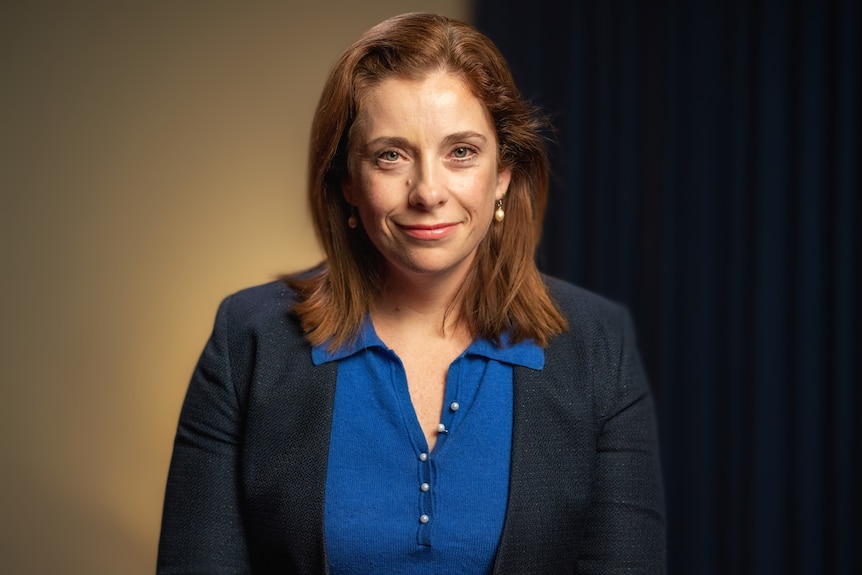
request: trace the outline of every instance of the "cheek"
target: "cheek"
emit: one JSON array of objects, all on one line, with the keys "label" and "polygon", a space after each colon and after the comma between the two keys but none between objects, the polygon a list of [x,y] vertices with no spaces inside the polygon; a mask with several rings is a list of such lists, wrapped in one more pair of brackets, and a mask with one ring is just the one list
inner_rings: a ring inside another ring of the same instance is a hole
[{"label": "cheek", "polygon": [[370,232],[385,226],[385,221],[392,210],[392,207],[382,202],[380,198],[373,194],[365,194],[361,198],[357,205],[357,209],[362,220]]},{"label": "cheek", "polygon": [[475,173],[467,177],[462,178],[457,182],[456,186],[461,196],[470,203],[474,211],[478,211],[482,213],[493,211],[493,203],[496,195],[497,183],[496,174],[482,173]]},{"label": "cheek", "polygon": [[403,206],[407,202],[408,194],[404,183],[396,178],[381,178],[367,177],[362,181],[357,204],[362,207],[369,213],[384,215]]}]

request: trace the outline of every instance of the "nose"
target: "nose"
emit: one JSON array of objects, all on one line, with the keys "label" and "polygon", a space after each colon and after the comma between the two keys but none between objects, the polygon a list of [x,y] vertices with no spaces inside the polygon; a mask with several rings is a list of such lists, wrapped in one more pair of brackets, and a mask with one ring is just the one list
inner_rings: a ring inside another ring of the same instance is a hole
[{"label": "nose", "polygon": [[445,204],[448,200],[448,193],[442,179],[437,170],[430,162],[425,162],[415,171],[407,182],[408,192],[408,201],[412,207],[425,210],[432,210]]}]

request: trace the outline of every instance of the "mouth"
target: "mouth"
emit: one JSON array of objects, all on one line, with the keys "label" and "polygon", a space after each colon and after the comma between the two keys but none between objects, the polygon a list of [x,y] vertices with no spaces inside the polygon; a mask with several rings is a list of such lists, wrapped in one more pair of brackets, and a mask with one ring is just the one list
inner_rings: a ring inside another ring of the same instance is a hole
[{"label": "mouth", "polygon": [[421,240],[438,240],[446,237],[455,231],[458,223],[441,223],[437,224],[399,225],[399,228],[407,235],[413,238]]}]

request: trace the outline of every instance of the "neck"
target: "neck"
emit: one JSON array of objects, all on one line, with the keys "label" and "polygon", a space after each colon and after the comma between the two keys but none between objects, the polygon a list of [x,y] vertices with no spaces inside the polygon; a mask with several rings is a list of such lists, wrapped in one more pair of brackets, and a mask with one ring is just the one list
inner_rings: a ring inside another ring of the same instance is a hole
[{"label": "neck", "polygon": [[375,322],[384,322],[391,326],[399,325],[403,328],[415,329],[419,332],[433,333],[439,336],[446,336],[461,331],[460,309],[455,300],[464,278],[439,277],[426,275],[391,274],[383,290],[371,310]]}]

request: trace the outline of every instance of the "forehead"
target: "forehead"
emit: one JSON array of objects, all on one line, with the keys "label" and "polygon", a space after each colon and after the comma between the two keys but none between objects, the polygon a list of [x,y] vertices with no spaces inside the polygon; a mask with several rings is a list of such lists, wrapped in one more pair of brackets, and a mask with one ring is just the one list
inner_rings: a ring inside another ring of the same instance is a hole
[{"label": "forehead", "polygon": [[474,95],[469,85],[460,75],[443,71],[434,71],[416,78],[390,77],[361,89],[357,95],[357,115],[354,127],[364,131],[383,124],[404,126],[412,123],[421,122],[441,127],[467,122],[475,124],[474,129],[482,128],[494,132],[492,118],[482,101]]}]

